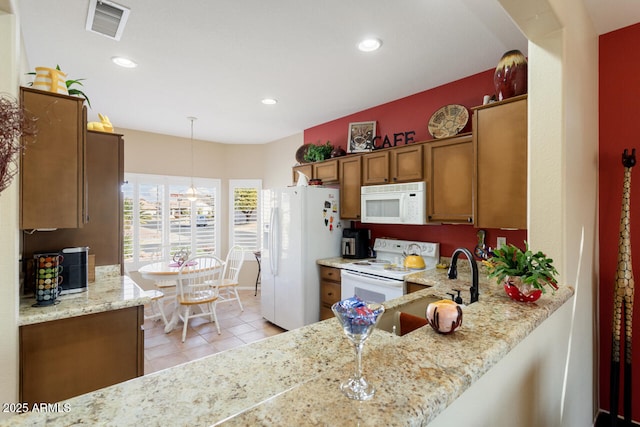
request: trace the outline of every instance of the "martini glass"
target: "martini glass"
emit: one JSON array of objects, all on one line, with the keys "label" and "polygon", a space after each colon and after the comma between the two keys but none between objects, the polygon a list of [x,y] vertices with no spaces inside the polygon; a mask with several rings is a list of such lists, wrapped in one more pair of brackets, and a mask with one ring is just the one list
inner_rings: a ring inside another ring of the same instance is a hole
[{"label": "martini glass", "polygon": [[[361,301],[359,298],[354,297],[344,301],[337,302],[332,306],[332,310],[343,328],[344,332],[348,338],[353,343],[355,350],[355,368],[353,376],[342,383],[340,387],[342,392],[351,399],[358,400],[366,400],[372,398],[375,392],[375,388],[362,376],[362,351],[365,342],[371,334],[381,316],[384,312],[384,308],[381,304]],[[352,306],[355,301],[357,306]]]}]

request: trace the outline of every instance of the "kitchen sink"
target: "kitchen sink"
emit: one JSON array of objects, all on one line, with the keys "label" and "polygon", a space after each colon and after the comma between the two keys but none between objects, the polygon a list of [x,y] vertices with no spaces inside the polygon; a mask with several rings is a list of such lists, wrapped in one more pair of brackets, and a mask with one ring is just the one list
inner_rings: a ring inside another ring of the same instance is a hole
[{"label": "kitchen sink", "polygon": [[426,315],[426,307],[432,302],[441,300],[443,298],[433,295],[426,295],[428,296],[421,297],[399,304],[393,304],[392,307],[388,308],[385,302],[385,310],[376,327],[385,331],[399,335],[400,328],[399,319],[399,312],[407,313],[424,319]]}]

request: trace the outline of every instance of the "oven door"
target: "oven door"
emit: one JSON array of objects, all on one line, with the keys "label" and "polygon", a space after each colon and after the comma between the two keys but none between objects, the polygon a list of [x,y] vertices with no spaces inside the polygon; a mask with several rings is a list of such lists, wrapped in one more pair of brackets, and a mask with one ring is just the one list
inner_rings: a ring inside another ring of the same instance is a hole
[{"label": "oven door", "polygon": [[341,273],[341,299],[351,298],[355,295],[366,301],[380,303],[403,296],[404,280],[393,279],[357,272],[343,270]]}]

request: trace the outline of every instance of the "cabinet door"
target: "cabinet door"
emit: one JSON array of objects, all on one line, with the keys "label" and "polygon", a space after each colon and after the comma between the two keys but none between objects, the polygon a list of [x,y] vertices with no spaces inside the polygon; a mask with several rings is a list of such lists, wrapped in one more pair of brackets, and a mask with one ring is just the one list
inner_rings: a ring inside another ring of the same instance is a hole
[{"label": "cabinet door", "polygon": [[429,143],[425,145],[425,168],[427,172],[428,196],[427,209],[428,221],[436,222],[473,223],[473,185],[474,163],[472,136],[468,136]]},{"label": "cabinet door", "polygon": [[362,181],[363,185],[384,184],[389,182],[389,150],[384,150],[386,151],[374,152],[362,156]]},{"label": "cabinet door", "polygon": [[83,98],[68,96],[26,88],[20,88],[21,105],[37,118],[37,133],[34,141],[29,143],[21,156],[20,175],[20,229],[53,228],[81,228],[85,222],[85,158],[86,112]]},{"label": "cabinet door", "polygon": [[321,162],[317,162],[312,164],[313,168],[313,179],[321,179],[325,183],[335,183],[339,182],[338,159],[332,160],[326,160]]},{"label": "cabinet door", "polygon": [[293,167],[292,171],[293,175],[293,183],[296,184],[298,180],[299,176],[298,171],[299,171],[305,175],[310,179],[314,178],[313,177],[313,168],[312,164],[303,164],[305,165],[301,165]]},{"label": "cabinet door", "polygon": [[421,144],[419,145],[416,144],[390,150],[390,176],[392,182],[400,182],[421,181],[423,178],[423,161],[422,152],[423,148]]},{"label": "cabinet door", "polygon": [[52,403],[144,375],[144,332],[142,328],[144,306],[139,306],[23,326],[19,329],[20,351],[20,402],[48,402]]},{"label": "cabinet door", "polygon": [[[90,254],[95,255],[96,265],[123,265],[122,243],[123,237],[123,203],[121,190],[124,179],[124,142],[121,134],[88,131],[86,152],[87,156],[87,213],[88,221],[82,228],[60,229],[48,232],[22,233],[23,258],[31,260],[32,254],[44,250],[57,250],[65,247],[90,246]],[[25,293],[32,289],[34,281],[27,279],[25,283]]]},{"label": "cabinet door", "polygon": [[361,211],[361,174],[362,156],[350,156],[339,159],[339,164],[341,180],[340,183],[340,215],[341,219],[351,219],[356,220],[360,219]]},{"label": "cabinet door", "polygon": [[527,99],[525,95],[478,108],[473,116],[474,144],[476,155],[476,209],[475,226],[482,228],[502,228],[525,229],[527,225]]}]

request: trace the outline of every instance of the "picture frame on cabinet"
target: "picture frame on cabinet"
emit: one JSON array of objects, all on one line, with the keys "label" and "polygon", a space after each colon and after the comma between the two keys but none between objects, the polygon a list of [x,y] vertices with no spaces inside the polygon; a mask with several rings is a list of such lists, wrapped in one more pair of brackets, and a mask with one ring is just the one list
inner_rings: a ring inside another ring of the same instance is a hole
[{"label": "picture frame on cabinet", "polygon": [[349,123],[348,139],[347,146],[347,152],[350,153],[369,152],[373,150],[374,146],[374,139],[376,135],[376,121],[366,121],[364,122],[355,122]]}]

